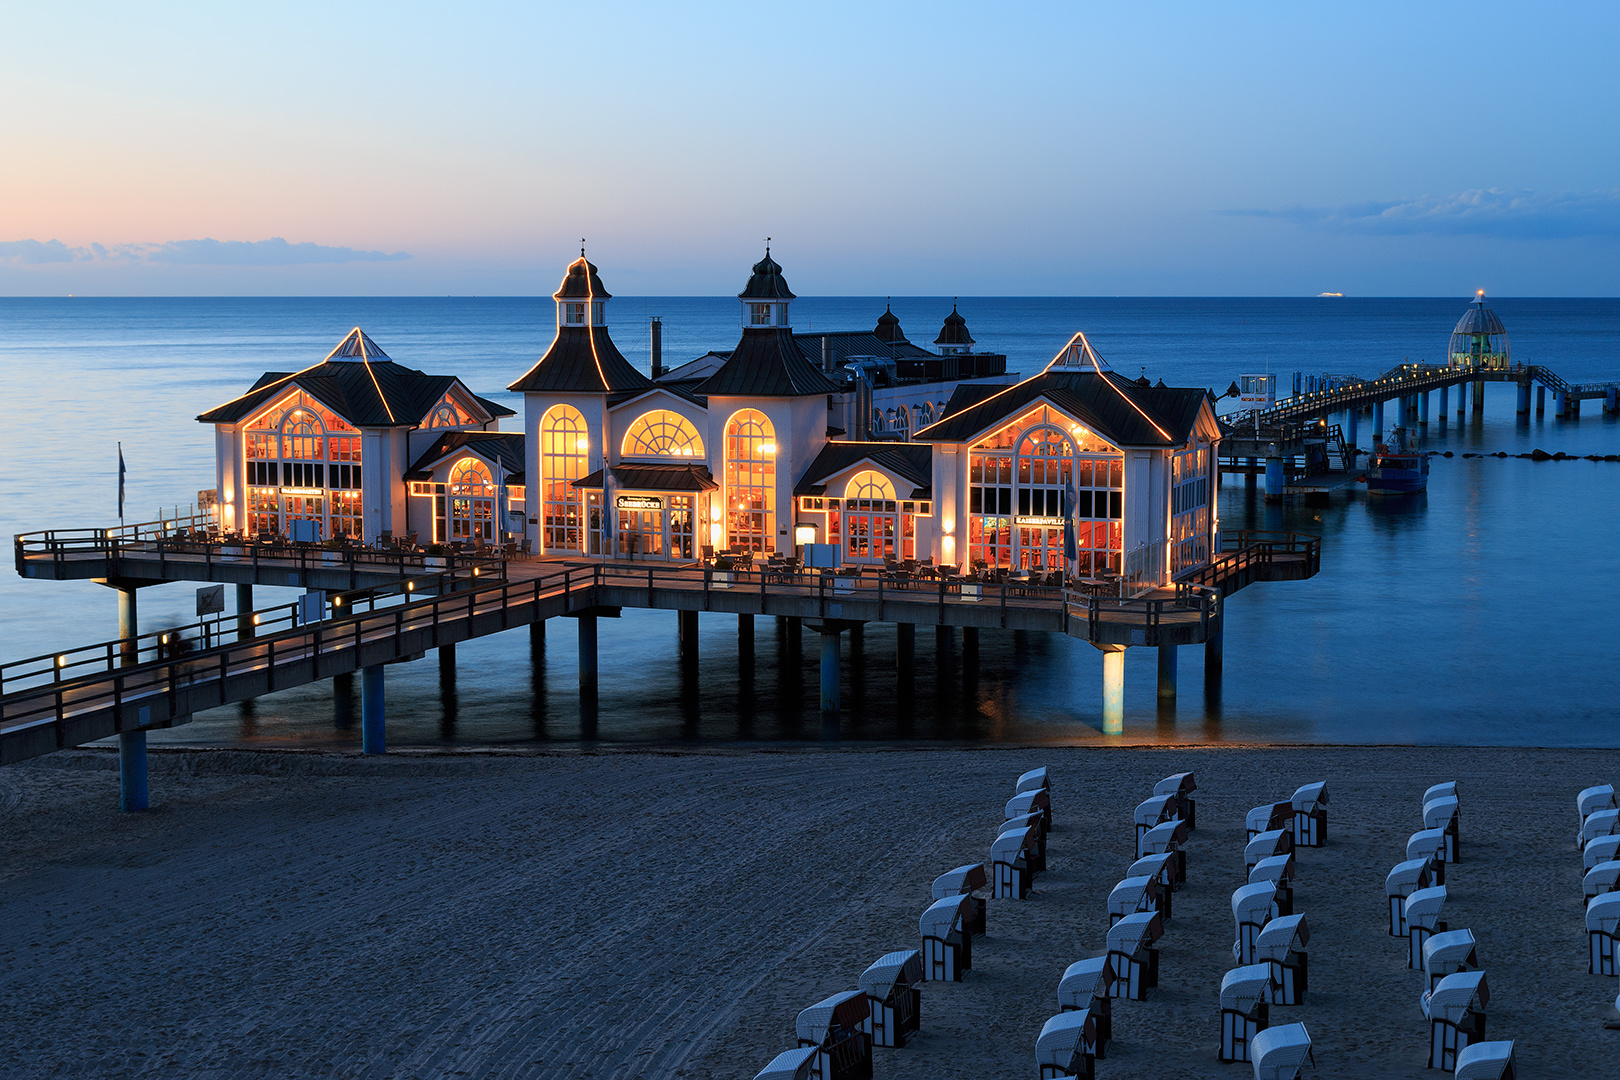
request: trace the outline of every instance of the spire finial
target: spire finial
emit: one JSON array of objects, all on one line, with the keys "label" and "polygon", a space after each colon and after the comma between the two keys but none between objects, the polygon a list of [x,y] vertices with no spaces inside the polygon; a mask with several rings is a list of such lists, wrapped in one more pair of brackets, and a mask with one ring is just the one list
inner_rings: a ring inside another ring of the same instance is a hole
[{"label": "spire finial", "polygon": [[768,236],[765,238],[766,250],[765,252],[768,258],[770,252],[770,245],[772,238]]},{"label": "spire finial", "polygon": [[581,238],[581,258],[584,258],[586,253],[585,250],[586,241],[585,238]]}]

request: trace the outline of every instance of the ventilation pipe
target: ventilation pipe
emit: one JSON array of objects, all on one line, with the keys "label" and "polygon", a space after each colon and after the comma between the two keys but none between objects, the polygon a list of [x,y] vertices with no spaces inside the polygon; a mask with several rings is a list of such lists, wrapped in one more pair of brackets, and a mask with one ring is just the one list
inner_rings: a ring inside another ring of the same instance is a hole
[{"label": "ventilation pipe", "polygon": [[651,376],[654,381],[658,380],[663,373],[661,357],[661,332],[662,328],[661,319],[654,317],[651,321]]}]

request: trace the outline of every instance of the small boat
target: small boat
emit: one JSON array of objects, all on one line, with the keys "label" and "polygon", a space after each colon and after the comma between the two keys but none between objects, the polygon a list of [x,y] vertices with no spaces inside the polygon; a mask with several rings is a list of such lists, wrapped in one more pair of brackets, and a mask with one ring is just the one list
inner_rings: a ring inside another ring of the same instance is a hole
[{"label": "small boat", "polygon": [[1427,485],[1430,463],[1428,454],[1417,449],[1409,438],[1406,429],[1398,427],[1392,431],[1390,444],[1378,443],[1369,459],[1364,478],[1369,494],[1394,495],[1424,491]]}]

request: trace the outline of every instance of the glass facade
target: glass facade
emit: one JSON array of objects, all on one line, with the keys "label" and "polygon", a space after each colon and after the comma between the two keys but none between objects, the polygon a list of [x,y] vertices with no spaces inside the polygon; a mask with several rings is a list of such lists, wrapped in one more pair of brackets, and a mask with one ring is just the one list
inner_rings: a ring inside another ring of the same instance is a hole
[{"label": "glass facade", "polygon": [[581,497],[571,484],[587,475],[589,439],[584,416],[572,406],[558,404],[542,417],[540,428],[541,454],[541,540],[544,551],[570,550],[584,551]]},{"label": "glass facade", "polygon": [[681,414],[667,410],[655,410],[643,414],[634,421],[626,432],[621,451],[622,457],[675,457],[702,460],[705,456],[703,441],[693,423]]},{"label": "glass facade", "polygon": [[1210,562],[1210,490],[1211,447],[1193,444],[1172,456],[1171,499],[1171,535],[1172,577]]},{"label": "glass facade", "polygon": [[731,416],[726,428],[725,489],[728,542],[733,549],[772,553],[775,549],[776,450],[774,429],[768,418],[758,410],[744,409]]},{"label": "glass facade", "polygon": [[359,432],[336,414],[302,392],[294,392],[248,423],[242,432],[245,481],[247,485],[247,530],[252,533],[287,535],[290,520],[316,521],[320,538],[362,536],[361,467],[361,440]]}]

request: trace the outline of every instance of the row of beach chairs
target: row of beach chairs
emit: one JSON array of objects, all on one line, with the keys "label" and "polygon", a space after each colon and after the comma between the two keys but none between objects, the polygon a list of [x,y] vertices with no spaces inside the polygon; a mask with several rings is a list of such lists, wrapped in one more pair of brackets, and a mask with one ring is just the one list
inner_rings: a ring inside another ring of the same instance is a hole
[{"label": "row of beach chairs", "polygon": [[[1620,867],[1620,800],[1612,783],[1585,788],[1576,796],[1580,827],[1576,839],[1583,856],[1583,895],[1589,944],[1589,972],[1610,977],[1620,975]],[[1615,1008],[1620,1011],[1620,996],[1616,996]]]}]

